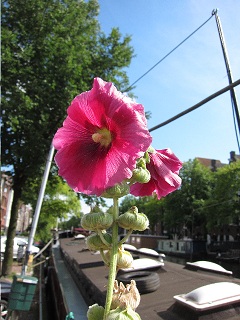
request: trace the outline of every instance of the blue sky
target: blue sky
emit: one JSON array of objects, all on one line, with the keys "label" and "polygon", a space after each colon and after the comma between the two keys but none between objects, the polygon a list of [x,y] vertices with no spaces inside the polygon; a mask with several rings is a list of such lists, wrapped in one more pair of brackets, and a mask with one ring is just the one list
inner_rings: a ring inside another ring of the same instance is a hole
[{"label": "blue sky", "polygon": [[[211,16],[212,10],[218,8],[218,14],[220,18],[226,42],[233,79],[235,81],[240,78],[240,0],[222,0],[218,1],[210,0],[113,0],[99,0],[100,8],[99,21],[104,32],[108,35],[112,27],[118,27],[123,35],[132,35],[132,44],[136,56],[127,71],[131,84],[188,36]],[[149,129],[190,107],[219,90],[228,85],[228,80],[217,28],[214,16],[196,33],[141,80],[137,84],[133,92],[137,97],[137,102],[143,104],[146,111],[150,111],[152,116],[148,123]],[[227,92],[187,115],[167,125],[152,132],[153,140],[153,146],[157,149],[171,148],[176,155],[183,161],[200,157],[219,160],[224,163],[228,163],[230,150],[239,153],[234,127],[230,94]],[[240,85],[235,90],[238,99],[240,102]]]}]

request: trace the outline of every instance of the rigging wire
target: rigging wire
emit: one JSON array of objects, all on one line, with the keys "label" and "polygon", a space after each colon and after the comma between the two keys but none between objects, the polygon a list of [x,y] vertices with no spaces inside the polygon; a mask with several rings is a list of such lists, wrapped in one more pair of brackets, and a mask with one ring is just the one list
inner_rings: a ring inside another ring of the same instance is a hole
[{"label": "rigging wire", "polygon": [[201,210],[206,210],[204,209],[216,206],[229,202],[233,202],[235,200],[232,199],[228,199],[230,200],[226,200],[222,202],[218,202],[214,204],[206,206],[200,208],[194,209],[194,212]]},{"label": "rigging wire", "polygon": [[126,92],[133,88],[134,85],[144,77],[151,71],[159,64],[164,60],[172,53],[178,48],[187,40],[193,35],[207,23],[213,16],[213,13],[210,18],[209,18],[195,30],[188,36],[175,47],[168,53],[156,63],[141,76],[136,80],[128,87],[124,90],[122,91]]}]

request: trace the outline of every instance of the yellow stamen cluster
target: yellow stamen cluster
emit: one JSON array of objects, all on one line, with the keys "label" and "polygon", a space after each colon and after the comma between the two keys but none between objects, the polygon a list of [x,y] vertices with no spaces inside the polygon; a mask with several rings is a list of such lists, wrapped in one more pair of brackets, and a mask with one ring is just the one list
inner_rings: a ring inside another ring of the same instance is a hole
[{"label": "yellow stamen cluster", "polygon": [[108,147],[110,144],[112,140],[111,132],[107,129],[105,128],[101,128],[103,129],[98,129],[93,135],[92,133],[92,138],[95,143],[100,143],[100,145],[104,147]]}]

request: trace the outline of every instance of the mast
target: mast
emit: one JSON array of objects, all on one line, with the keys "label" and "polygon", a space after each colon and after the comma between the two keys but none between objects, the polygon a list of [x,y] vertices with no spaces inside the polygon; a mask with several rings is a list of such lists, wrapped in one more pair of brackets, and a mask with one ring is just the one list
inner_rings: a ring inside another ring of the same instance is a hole
[{"label": "mast", "polygon": [[[233,82],[230,65],[226,46],[223,33],[220,19],[217,13],[218,10],[216,9],[212,11],[212,15],[215,15],[215,18],[218,30],[220,40],[224,58],[225,63],[227,71],[228,78],[229,82],[229,84],[232,84]],[[238,106],[237,100],[234,88],[232,87],[230,90],[230,94],[232,101],[234,109],[234,111],[238,127],[238,136],[240,133],[240,119],[239,115]]]}]

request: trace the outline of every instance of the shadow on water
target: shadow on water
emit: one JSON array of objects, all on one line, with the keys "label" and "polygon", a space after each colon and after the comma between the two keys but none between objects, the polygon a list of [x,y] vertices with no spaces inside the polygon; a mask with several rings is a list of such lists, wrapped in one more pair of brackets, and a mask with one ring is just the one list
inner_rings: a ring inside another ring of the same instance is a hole
[{"label": "shadow on water", "polygon": [[[227,270],[233,272],[233,277],[238,278],[240,278],[240,263],[234,262],[228,262],[220,261],[216,259],[212,258],[214,259],[209,259],[207,260],[216,263],[220,265]],[[183,257],[167,256],[167,254],[165,260],[171,262],[179,264],[184,265],[187,263],[185,262],[190,262],[190,259],[182,258]],[[204,259],[199,259],[198,260],[202,260]],[[193,261],[197,261],[197,259],[196,258],[196,260]]]}]

